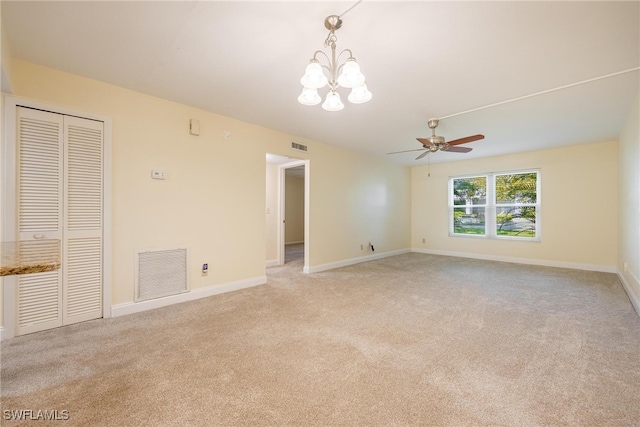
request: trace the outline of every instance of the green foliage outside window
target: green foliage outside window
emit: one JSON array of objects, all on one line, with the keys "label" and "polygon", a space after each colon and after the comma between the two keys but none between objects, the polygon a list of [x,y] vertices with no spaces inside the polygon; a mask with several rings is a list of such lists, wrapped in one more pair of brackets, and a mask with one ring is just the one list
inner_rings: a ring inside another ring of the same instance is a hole
[{"label": "green foliage outside window", "polygon": [[496,235],[519,237],[535,237],[536,210],[535,205],[537,201],[537,173],[532,172],[528,173],[497,175],[495,179],[495,198],[499,211],[496,218],[497,226]]}]

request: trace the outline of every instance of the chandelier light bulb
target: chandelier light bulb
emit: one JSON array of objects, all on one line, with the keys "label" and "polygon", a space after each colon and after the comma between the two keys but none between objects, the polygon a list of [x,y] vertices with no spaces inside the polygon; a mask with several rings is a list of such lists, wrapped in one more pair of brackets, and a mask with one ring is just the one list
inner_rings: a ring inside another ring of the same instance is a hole
[{"label": "chandelier light bulb", "polygon": [[321,65],[316,61],[312,61],[307,65],[304,76],[300,80],[301,84],[306,88],[315,89],[321,88],[327,85],[328,79],[324,74]]},{"label": "chandelier light bulb", "polygon": [[365,81],[365,76],[361,73],[359,64],[355,60],[354,58],[349,58],[342,68],[342,72],[338,78],[338,84],[343,87],[348,88],[354,88],[363,85]]},{"label": "chandelier light bulb", "polygon": [[316,89],[308,88],[304,87],[302,92],[298,98],[299,102],[304,105],[313,106],[319,104],[322,100]]},{"label": "chandelier light bulb", "polygon": [[351,103],[358,104],[367,102],[372,99],[372,95],[370,91],[369,92],[365,83],[357,87],[354,87],[348,97],[348,99]]},{"label": "chandelier light bulb", "polygon": [[343,109],[344,105],[341,100],[338,92],[332,90],[328,93],[324,103],[322,104],[322,108],[328,111],[339,111]]}]

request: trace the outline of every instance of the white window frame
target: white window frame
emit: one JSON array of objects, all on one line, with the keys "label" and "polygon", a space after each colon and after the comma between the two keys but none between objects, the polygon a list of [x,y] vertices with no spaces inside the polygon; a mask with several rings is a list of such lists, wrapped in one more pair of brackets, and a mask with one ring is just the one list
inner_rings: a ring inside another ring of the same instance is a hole
[{"label": "white window frame", "polygon": [[[541,242],[541,173],[540,169],[525,169],[527,170],[506,171],[454,176],[449,177],[448,182],[448,233],[450,237],[457,237],[483,239],[510,240],[529,242]],[[453,216],[454,208],[460,208],[462,205],[454,205],[453,185],[454,180],[485,177],[486,181],[486,197],[485,204],[473,205],[473,208],[483,208],[485,212],[485,235],[473,234],[455,233],[454,214]],[[511,175],[534,173],[537,175],[536,180],[536,203],[504,203],[498,204],[496,200],[496,176]],[[498,208],[509,206],[535,207],[535,237],[501,236],[497,234],[497,224],[496,217]]]}]

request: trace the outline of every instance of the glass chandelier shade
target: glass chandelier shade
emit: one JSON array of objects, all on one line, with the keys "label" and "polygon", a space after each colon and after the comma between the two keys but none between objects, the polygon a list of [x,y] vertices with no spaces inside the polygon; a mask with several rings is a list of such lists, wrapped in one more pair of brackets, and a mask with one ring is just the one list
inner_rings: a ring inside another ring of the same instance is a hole
[{"label": "glass chandelier shade", "polygon": [[355,58],[349,58],[345,64],[343,65],[342,70],[338,78],[338,84],[343,87],[348,88],[352,88],[357,87],[363,85],[365,81],[365,77],[360,71],[360,67],[355,60]]},{"label": "glass chandelier shade", "polygon": [[372,97],[370,90],[369,92],[365,83],[357,87],[354,87],[348,97],[348,99],[351,103],[358,104],[364,103],[369,101]]},{"label": "glass chandelier shade", "polygon": [[323,71],[321,66],[317,60],[312,60],[307,66],[304,75],[300,81],[304,88],[313,89],[318,89],[323,87],[328,84],[328,79],[325,75]]},{"label": "glass chandelier shade", "polygon": [[[322,106],[326,111],[339,111],[343,109],[344,105],[337,90],[341,87],[351,89],[348,99],[350,103],[359,104],[371,101],[372,95],[365,83],[365,77],[362,73],[358,64],[349,49],[345,49],[336,56],[336,40],[335,31],[341,27],[342,22],[339,16],[331,15],[325,19],[325,27],[331,31],[325,41],[325,46],[331,48],[331,57],[322,51],[316,51],[310,62],[306,67],[305,72],[300,81],[303,87],[302,92],[297,99],[301,104],[310,106],[319,104],[322,100],[317,90],[329,85],[329,91]],[[349,55],[344,63],[339,64],[340,57],[344,54]],[[327,65],[321,65],[318,57],[326,59]]]},{"label": "glass chandelier shade", "polygon": [[319,104],[322,100],[320,96],[315,88],[309,88],[305,87],[302,92],[298,99],[299,102],[304,105],[313,106]]},{"label": "glass chandelier shade", "polygon": [[322,108],[327,111],[339,111],[343,109],[344,105],[341,100],[338,92],[332,90],[328,93],[324,103],[322,104]]}]

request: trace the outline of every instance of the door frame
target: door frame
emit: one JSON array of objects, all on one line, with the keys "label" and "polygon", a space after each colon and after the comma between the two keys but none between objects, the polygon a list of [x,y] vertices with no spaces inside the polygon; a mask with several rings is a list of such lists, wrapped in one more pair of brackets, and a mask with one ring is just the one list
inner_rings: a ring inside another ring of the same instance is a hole
[{"label": "door frame", "polygon": [[[102,282],[102,312],[103,318],[111,318],[111,292],[112,284],[111,269],[112,235],[111,231],[112,155],[111,151],[112,141],[112,122],[110,117],[84,112],[11,95],[3,95],[4,113],[3,121],[5,130],[1,143],[3,162],[0,166],[0,186],[3,196],[0,202],[1,209],[3,213],[0,231],[0,241],[4,241],[11,236],[17,236],[16,215],[17,199],[16,186],[17,132],[16,127],[17,107],[25,107],[65,115],[100,121],[104,123],[103,144],[103,203],[102,226],[103,237]],[[3,276],[2,281],[3,292],[2,313],[2,326],[0,340],[14,337],[17,329],[16,320],[16,294],[17,280],[16,276]]]},{"label": "door frame", "polygon": [[278,202],[278,224],[277,228],[278,260],[278,265],[284,265],[285,261],[285,228],[284,223],[285,219],[285,209],[286,193],[285,189],[286,173],[286,169],[300,166],[304,166],[305,170],[304,179],[304,261],[303,273],[309,273],[309,211],[310,189],[310,160],[295,160],[295,161],[284,163],[279,165],[278,182]]}]

